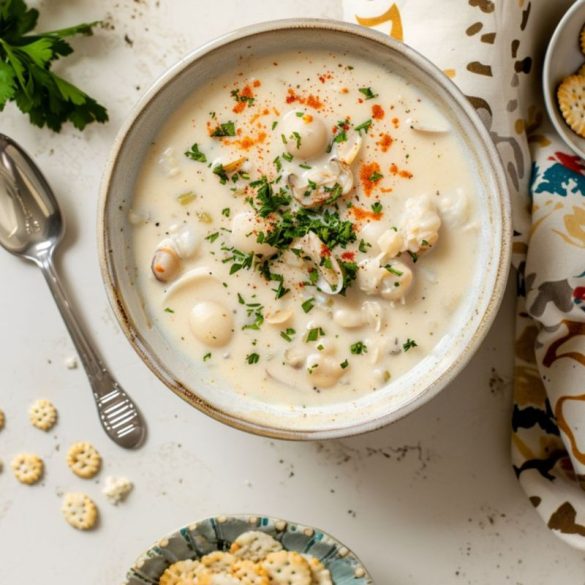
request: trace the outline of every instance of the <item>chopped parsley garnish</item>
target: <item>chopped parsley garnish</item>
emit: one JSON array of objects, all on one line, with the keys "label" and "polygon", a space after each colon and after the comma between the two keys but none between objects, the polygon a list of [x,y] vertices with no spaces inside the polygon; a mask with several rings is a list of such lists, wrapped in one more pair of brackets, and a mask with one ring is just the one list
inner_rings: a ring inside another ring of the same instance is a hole
[{"label": "chopped parsley garnish", "polygon": [[207,162],[207,158],[205,154],[199,150],[198,144],[194,143],[191,147],[191,149],[184,152],[185,156],[190,159],[198,162],[205,163]]},{"label": "chopped parsley garnish", "polygon": [[327,204],[331,204],[333,203],[342,196],[343,192],[342,186],[338,183],[335,183],[333,187],[324,186],[325,191],[330,193],[329,197],[326,201]]},{"label": "chopped parsley garnish", "polygon": [[266,217],[272,213],[279,211],[280,207],[288,205],[291,199],[285,190],[281,188],[275,195],[272,185],[264,175],[261,179],[251,182],[250,186],[257,189],[256,194],[257,201],[261,204],[257,210],[256,210],[261,217]]},{"label": "chopped parsley garnish", "polygon": [[367,252],[367,249],[371,247],[371,244],[362,239],[363,240],[360,240],[358,248],[360,252],[365,253]]},{"label": "chopped parsley garnish", "polygon": [[407,338],[406,342],[402,345],[404,352],[408,352],[411,348],[418,347],[418,345],[413,339]]},{"label": "chopped parsley garnish", "polygon": [[315,299],[312,297],[302,303],[301,306],[304,312],[306,313],[310,312],[313,308]]},{"label": "chopped parsley garnish", "polygon": [[246,360],[248,364],[255,364],[259,362],[260,357],[258,353],[251,353],[246,356]]},{"label": "chopped parsley garnish", "polygon": [[350,350],[352,354],[359,355],[367,353],[367,347],[362,341],[358,341],[350,346]]},{"label": "chopped parsley garnish", "polygon": [[343,369],[347,368],[349,365],[349,363],[347,359],[344,360],[344,361],[340,363],[340,367]]},{"label": "chopped parsley garnish", "polygon": [[422,239],[424,240],[421,240],[421,245],[427,247],[431,247],[431,245],[426,239]]},{"label": "chopped parsley garnish", "polygon": [[282,170],[282,163],[279,156],[277,156],[274,160],[273,162],[278,173],[279,172]]},{"label": "chopped parsley garnish", "polygon": [[368,177],[368,181],[372,182],[376,182],[383,178],[383,175],[380,173],[376,171],[375,171]]},{"label": "chopped parsley garnish", "polygon": [[229,218],[231,214],[231,209],[229,208],[224,208],[223,210],[222,208],[221,214],[226,217]]},{"label": "chopped parsley garnish", "polygon": [[288,143],[286,137],[284,133],[282,134],[281,135],[281,139],[283,143],[284,144],[286,145]]},{"label": "chopped parsley garnish", "polygon": [[318,328],[313,328],[308,331],[305,342],[310,342],[317,341],[320,337],[325,335],[325,334],[324,330],[320,327],[316,327]]},{"label": "chopped parsley garnish", "polygon": [[359,125],[354,127],[354,130],[358,132],[359,133],[361,133],[361,131],[364,131],[364,133],[367,133],[372,124],[372,121],[373,120],[369,119]]},{"label": "chopped parsley garnish", "polygon": [[358,266],[356,262],[340,261],[340,265],[343,271],[343,286],[340,292],[344,294],[354,280],[356,279],[358,270]]},{"label": "chopped parsley garnish", "polygon": [[389,272],[399,277],[403,275],[403,272],[394,268],[393,268],[391,264],[387,264],[386,266],[385,264],[385,269]]},{"label": "chopped parsley garnish", "polygon": [[203,357],[203,360],[204,362],[210,359],[212,356],[211,352],[207,352]]},{"label": "chopped parsley garnish", "polygon": [[212,132],[209,136],[216,137],[232,137],[236,136],[235,125],[233,121],[229,121],[224,123],[220,123]]},{"label": "chopped parsley garnish", "polygon": [[175,312],[174,310],[168,307],[167,307],[163,310],[167,313],[174,314]]},{"label": "chopped parsley garnish", "polygon": [[375,94],[370,87],[365,87],[363,88],[359,88],[359,90],[358,91],[364,95],[366,100],[372,99],[378,96],[378,94]]},{"label": "chopped parsley garnish", "polygon": [[214,232],[205,237],[205,241],[206,240],[212,243],[216,241],[220,234],[218,233],[220,232]]},{"label": "chopped parsley garnish", "polygon": [[283,159],[284,159],[289,162],[291,162],[293,159],[293,155],[290,153],[286,152],[281,155]]},{"label": "chopped parsley garnish", "polygon": [[300,112],[300,111],[295,113],[296,117],[302,118],[304,116],[304,112]]},{"label": "chopped parsley garnish", "polygon": [[300,148],[301,144],[301,135],[296,131],[295,131],[291,134],[290,138],[295,140],[297,150]]},{"label": "chopped parsley garnish", "polygon": [[255,99],[254,97],[244,95],[240,95],[240,91],[239,89],[235,89],[230,92],[230,94],[234,99],[237,102],[246,103],[251,106],[254,103]]},{"label": "chopped parsley garnish", "polygon": [[409,250],[407,251],[411,258],[414,264],[415,263],[416,263],[418,259],[418,255],[415,253]]},{"label": "chopped parsley garnish", "polygon": [[263,308],[261,304],[256,302],[257,303],[247,303],[246,306],[247,316],[255,318],[252,322],[247,324],[242,327],[242,330],[259,330],[264,321]]},{"label": "chopped parsley garnish", "polygon": [[217,175],[219,179],[221,184],[226,184],[228,180],[228,176],[226,171],[222,164],[218,164],[213,167],[212,173],[213,171],[213,174]]},{"label": "chopped parsley garnish", "polygon": [[339,143],[347,141],[347,135],[345,131],[341,131],[337,133],[333,139],[334,144],[335,143]]},{"label": "chopped parsley garnish", "polygon": [[292,342],[292,335],[293,337],[296,333],[295,329],[291,328],[287,328],[286,330],[280,332],[280,336],[288,342]]},{"label": "chopped parsley garnish", "polygon": [[371,207],[373,212],[377,214],[381,213],[383,209],[383,208],[382,204],[378,201],[374,202]]},{"label": "chopped parsley garnish", "polygon": [[301,163],[300,165],[299,163],[299,167],[304,168],[302,169],[307,169],[307,170],[312,168],[311,166],[305,163]]},{"label": "chopped parsley garnish", "polygon": [[276,120],[272,122],[272,124],[271,129],[273,130],[277,127],[278,123],[278,121]]},{"label": "chopped parsley garnish", "polygon": [[226,263],[229,262],[233,262],[229,272],[230,276],[242,269],[249,269],[253,266],[254,255],[253,251],[248,254],[240,251],[235,248],[225,248],[225,251],[229,251],[232,255],[224,259],[222,262]]}]

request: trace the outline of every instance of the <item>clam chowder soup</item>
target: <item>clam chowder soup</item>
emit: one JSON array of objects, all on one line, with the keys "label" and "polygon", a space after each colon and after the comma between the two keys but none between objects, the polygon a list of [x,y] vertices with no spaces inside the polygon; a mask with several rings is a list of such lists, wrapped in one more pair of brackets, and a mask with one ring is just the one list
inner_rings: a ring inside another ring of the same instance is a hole
[{"label": "clam chowder soup", "polygon": [[197,92],[174,113],[150,147],[136,186],[130,217],[139,286],[150,321],[175,348],[207,369],[207,377],[217,385],[265,402],[310,406],[355,399],[381,388],[422,361],[447,332],[472,279],[480,227],[477,215],[477,186],[461,140],[430,97],[403,78],[376,65],[340,54],[296,52],[246,60]]}]

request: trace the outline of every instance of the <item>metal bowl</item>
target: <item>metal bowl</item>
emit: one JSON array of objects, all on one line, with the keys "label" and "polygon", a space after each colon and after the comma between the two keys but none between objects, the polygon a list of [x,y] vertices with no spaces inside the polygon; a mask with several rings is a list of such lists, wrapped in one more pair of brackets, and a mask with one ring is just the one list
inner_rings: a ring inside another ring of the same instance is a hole
[{"label": "metal bowl", "polygon": [[[347,436],[375,429],[400,418],[430,400],[463,368],[482,341],[494,318],[504,291],[509,265],[511,235],[509,199],[505,176],[495,148],[484,126],[467,100],[447,77],[413,49],[382,34],[359,26],[333,21],[300,19],[263,23],[230,33],[195,50],[164,74],[141,99],[115,141],[102,185],[98,232],[102,273],[109,298],[119,322],[131,344],[151,370],[174,392],[195,407],[220,421],[253,433],[288,439],[320,439]],[[180,355],[158,329],[152,327],[143,308],[144,303],[135,284],[135,267],[130,245],[128,215],[137,176],[148,147],[167,119],[191,94],[221,71],[231,68],[241,56],[272,54],[294,49],[311,50],[331,50],[368,60],[407,79],[431,96],[450,121],[466,152],[467,163],[472,165],[481,200],[478,206],[481,228],[476,267],[463,306],[453,319],[449,332],[417,366],[379,390],[355,401],[311,408],[264,404],[225,388],[207,385],[203,377],[204,365]]]}]

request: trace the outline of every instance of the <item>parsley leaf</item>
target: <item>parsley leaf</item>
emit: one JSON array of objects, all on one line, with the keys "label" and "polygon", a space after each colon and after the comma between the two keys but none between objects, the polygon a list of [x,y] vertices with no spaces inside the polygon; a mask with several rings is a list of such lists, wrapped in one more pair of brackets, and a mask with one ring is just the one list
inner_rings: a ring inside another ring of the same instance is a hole
[{"label": "parsley leaf", "polygon": [[378,96],[378,94],[375,94],[370,87],[365,87],[363,88],[359,88],[359,90],[358,91],[364,95],[366,100],[372,99]]},{"label": "parsley leaf", "polygon": [[108,118],[107,110],[95,100],[87,95],[80,89],[51,71],[51,66],[53,62],[72,53],[74,48],[64,39],[77,35],[91,35],[97,22],[88,23],[48,32],[28,35],[36,26],[39,14],[38,10],[28,8],[24,0],[3,0],[0,4],[0,112],[8,101],[14,101],[19,109],[28,116],[31,123],[40,127],[46,126],[58,133],[64,123],[70,122],[81,131],[91,122],[106,122]]},{"label": "parsley leaf", "polygon": [[407,338],[406,342],[402,345],[404,352],[408,352],[411,348],[418,347],[418,345],[413,339]]},{"label": "parsley leaf", "polygon": [[236,135],[235,126],[234,122],[228,121],[229,122],[221,123],[211,132],[210,136],[215,137],[233,137]]},{"label": "parsley leaf", "polygon": [[246,356],[246,360],[248,364],[255,364],[259,362],[260,357],[258,353],[251,353]]},{"label": "parsley leaf", "polygon": [[352,354],[359,355],[367,353],[367,347],[362,341],[358,341],[350,346],[350,350]]},{"label": "parsley leaf", "polygon": [[192,160],[199,162],[206,163],[207,159],[206,155],[200,151],[197,143],[193,143],[190,150],[184,152],[184,155]]},{"label": "parsley leaf", "polygon": [[366,135],[369,129],[372,124],[372,121],[373,120],[369,119],[359,125],[354,127],[354,130],[358,132],[360,134],[363,130]]}]

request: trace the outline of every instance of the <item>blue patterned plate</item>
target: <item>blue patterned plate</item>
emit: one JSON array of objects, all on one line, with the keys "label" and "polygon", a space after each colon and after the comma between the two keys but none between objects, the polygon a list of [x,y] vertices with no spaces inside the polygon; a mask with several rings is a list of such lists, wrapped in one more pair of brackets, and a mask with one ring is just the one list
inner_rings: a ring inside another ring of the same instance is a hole
[{"label": "blue patterned plate", "polygon": [[237,515],[209,518],[180,529],[159,541],[138,558],[126,576],[126,585],[158,585],[160,576],[169,565],[180,560],[195,559],[216,550],[228,550],[231,544],[240,534],[252,530],[266,532],[282,543],[285,549],[310,554],[318,558],[330,572],[335,585],[373,585],[373,581],[357,557],[348,548],[328,534],[317,529],[270,517]]}]

